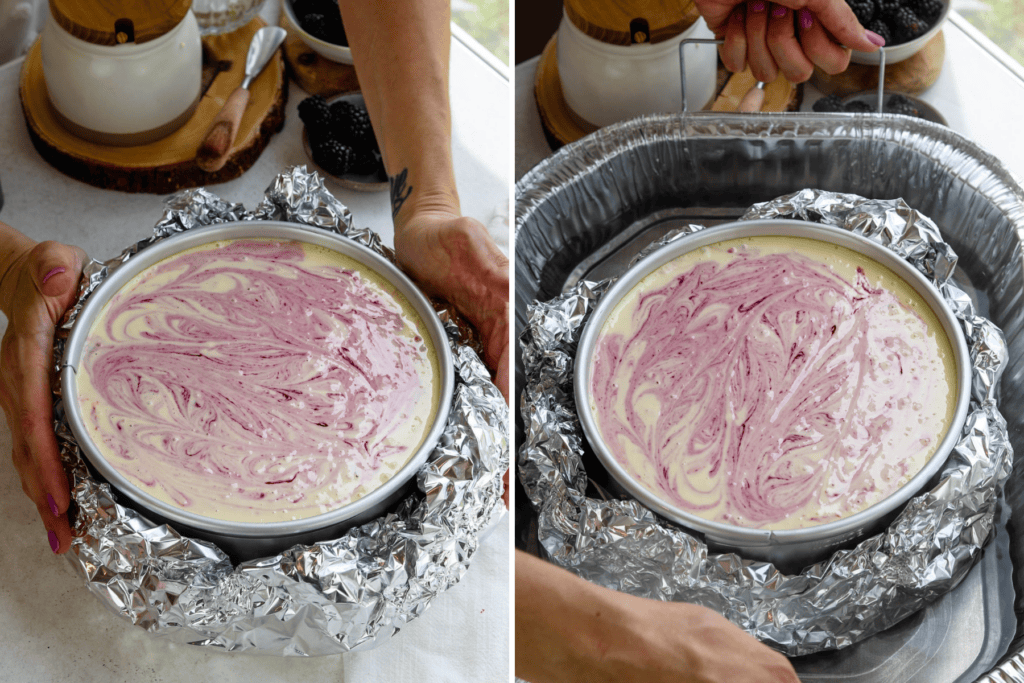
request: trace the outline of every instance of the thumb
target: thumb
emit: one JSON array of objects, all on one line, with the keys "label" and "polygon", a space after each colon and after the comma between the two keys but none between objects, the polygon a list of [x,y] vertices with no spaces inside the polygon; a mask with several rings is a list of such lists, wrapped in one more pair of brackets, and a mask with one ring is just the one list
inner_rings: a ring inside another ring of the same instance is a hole
[{"label": "thumb", "polygon": [[82,269],[87,259],[86,254],[81,248],[67,245],[54,241],[45,241],[34,246],[29,255],[28,268],[37,289],[43,296],[54,299],[60,307],[60,314],[73,301]]}]

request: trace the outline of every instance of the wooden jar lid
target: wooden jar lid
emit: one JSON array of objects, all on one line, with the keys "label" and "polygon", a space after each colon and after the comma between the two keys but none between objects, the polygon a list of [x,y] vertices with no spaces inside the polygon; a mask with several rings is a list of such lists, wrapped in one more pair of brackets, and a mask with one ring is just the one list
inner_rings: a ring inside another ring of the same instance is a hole
[{"label": "wooden jar lid", "polygon": [[566,14],[572,23],[587,35],[605,43],[620,45],[629,45],[637,43],[657,43],[676,37],[696,22],[700,15],[693,0],[563,0]]},{"label": "wooden jar lid", "polygon": [[143,43],[164,35],[180,23],[191,7],[192,0],[148,0],[142,3],[135,0],[49,0],[50,12],[58,24],[71,35],[88,42],[101,45],[115,45],[128,42]]}]

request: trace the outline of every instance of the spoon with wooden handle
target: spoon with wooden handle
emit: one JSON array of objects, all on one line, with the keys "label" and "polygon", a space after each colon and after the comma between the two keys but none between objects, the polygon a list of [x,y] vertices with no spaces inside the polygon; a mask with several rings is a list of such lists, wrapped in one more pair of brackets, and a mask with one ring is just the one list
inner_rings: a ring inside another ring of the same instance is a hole
[{"label": "spoon with wooden handle", "polygon": [[210,126],[196,154],[196,163],[203,171],[212,172],[220,170],[226,163],[230,149],[238,132],[240,121],[249,101],[250,94],[248,88],[252,81],[265,67],[286,36],[286,30],[280,27],[265,27],[258,30],[253,37],[247,54],[244,79],[240,87],[232,92]]},{"label": "spoon with wooden handle", "polygon": [[744,96],[737,107],[737,111],[749,113],[754,112],[760,112],[764,102],[765,96],[765,82],[758,81]]}]

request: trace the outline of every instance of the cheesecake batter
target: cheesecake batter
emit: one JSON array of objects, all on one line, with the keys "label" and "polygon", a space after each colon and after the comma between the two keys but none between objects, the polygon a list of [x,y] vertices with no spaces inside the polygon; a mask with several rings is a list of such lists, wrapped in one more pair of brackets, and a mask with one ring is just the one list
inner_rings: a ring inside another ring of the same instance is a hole
[{"label": "cheesecake batter", "polygon": [[953,350],[935,314],[909,285],[889,269],[847,248],[807,238],[767,236],[724,241],[684,255],[644,277],[615,307],[600,332],[593,361],[589,404],[604,442],[633,477],[662,500],[705,519],[744,527],[778,530],[810,527],[844,518],[885,499],[912,478],[933,455],[952,422],[958,388]]},{"label": "cheesecake batter", "polygon": [[423,323],[408,301],[374,270],[332,250],[300,242],[228,240],[193,248],[164,260],[140,273],[107,302],[89,334],[77,373],[80,404],[90,435],[108,462],[143,491],[186,511],[215,519],[246,522],[276,522],[315,516],[343,506],[380,486],[408,461],[423,442],[435,419],[441,386],[437,356]]}]

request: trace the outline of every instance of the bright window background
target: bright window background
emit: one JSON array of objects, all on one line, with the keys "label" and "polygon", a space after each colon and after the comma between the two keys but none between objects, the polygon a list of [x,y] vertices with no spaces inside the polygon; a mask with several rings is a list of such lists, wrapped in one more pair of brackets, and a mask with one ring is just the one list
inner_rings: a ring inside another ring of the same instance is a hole
[{"label": "bright window background", "polygon": [[995,43],[1019,63],[1024,65],[1024,0],[952,0],[952,9],[958,12],[970,23]]},{"label": "bright window background", "polygon": [[466,31],[505,64],[509,64],[509,7],[511,0],[451,0],[452,18],[458,26]]}]

